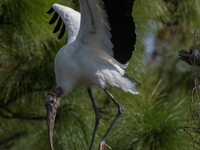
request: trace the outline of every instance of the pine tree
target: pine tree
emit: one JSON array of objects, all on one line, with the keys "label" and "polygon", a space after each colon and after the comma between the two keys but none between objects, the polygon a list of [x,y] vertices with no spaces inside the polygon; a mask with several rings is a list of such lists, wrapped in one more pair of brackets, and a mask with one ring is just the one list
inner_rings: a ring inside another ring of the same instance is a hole
[{"label": "pine tree", "polygon": [[[137,41],[135,50],[126,72],[138,80],[142,85],[139,91],[140,95],[134,95],[125,93],[111,87],[108,88],[118,101],[123,105],[125,109],[120,119],[115,125],[107,139],[107,144],[118,150],[148,149],[190,149],[194,147],[193,143],[188,136],[183,136],[185,132],[181,130],[166,135],[161,138],[160,137],[174,127],[187,125],[187,119],[189,111],[189,104],[191,88],[193,87],[191,75],[191,68],[178,60],[178,51],[186,46],[190,47],[193,43],[192,34],[192,29],[198,27],[200,14],[199,8],[200,4],[198,0],[185,1],[171,0],[154,0],[150,1],[142,0],[136,0],[133,9],[133,14],[136,25]],[[67,34],[61,41],[57,40],[57,35],[52,33],[54,26],[47,25],[51,17],[46,13],[54,2],[69,6],[79,11],[78,0],[67,1],[63,0],[56,1],[52,0],[47,1],[43,0],[26,1],[12,0],[1,0],[0,3],[0,116],[0,149],[7,149],[11,150],[24,149],[31,150],[50,149],[48,141],[46,119],[46,112],[44,104],[44,99],[48,92],[52,91],[56,85],[54,71],[54,58],[58,50],[64,45]],[[89,147],[95,121],[93,109],[86,90],[82,86],[78,86],[75,90],[66,97],[62,98],[56,119],[54,134],[54,149],[76,149],[85,150]],[[94,149],[97,149],[100,140],[117,112],[117,108],[100,88],[94,87],[94,96],[99,110],[102,116],[95,141]],[[153,57],[149,57],[145,56],[145,42],[147,37],[151,37],[152,33],[155,40]],[[155,52],[160,49],[159,53]]]}]

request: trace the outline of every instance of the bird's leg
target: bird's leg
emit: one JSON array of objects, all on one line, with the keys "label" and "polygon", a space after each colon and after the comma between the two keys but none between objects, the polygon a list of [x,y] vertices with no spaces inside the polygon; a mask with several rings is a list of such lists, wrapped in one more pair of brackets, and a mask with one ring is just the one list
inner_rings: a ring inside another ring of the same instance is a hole
[{"label": "bird's leg", "polygon": [[92,150],[95,137],[98,126],[100,119],[101,116],[100,115],[95,103],[92,93],[91,89],[86,90],[88,91],[92,104],[95,112],[95,119],[96,121],[94,130],[92,139],[91,143],[90,148],[89,150]]},{"label": "bird's leg", "polygon": [[118,108],[118,112],[114,119],[109,128],[100,142],[99,147],[99,149],[97,150],[103,150],[104,146],[104,145],[110,149],[112,148],[108,146],[105,142],[106,139],[111,129],[112,128],[119,117],[124,109],[124,108],[113,96],[105,87],[104,90],[109,96],[117,106]]}]

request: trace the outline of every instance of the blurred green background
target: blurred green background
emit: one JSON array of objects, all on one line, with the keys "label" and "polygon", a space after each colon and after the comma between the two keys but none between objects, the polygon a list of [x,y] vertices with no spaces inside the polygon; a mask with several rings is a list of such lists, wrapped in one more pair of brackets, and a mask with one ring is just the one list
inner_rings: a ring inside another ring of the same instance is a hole
[{"label": "blurred green background", "polygon": [[[199,144],[199,130],[186,129],[182,129],[166,134],[164,134],[175,127],[180,127],[189,126],[199,128],[199,119],[194,107],[190,107],[191,92],[194,86],[194,80],[191,66],[179,60],[178,51],[182,49],[187,49],[196,44],[197,40],[193,38],[192,31],[200,26],[200,0],[136,0],[133,9],[133,14],[136,26],[137,41],[133,55],[128,67],[125,72],[133,77],[142,84],[139,90],[139,95],[128,94],[116,89],[109,87],[108,89],[123,106],[125,109],[109,135],[106,142],[114,150],[177,150],[200,149]],[[78,0],[0,0],[0,150],[49,150],[46,120],[46,110],[44,104],[44,100],[47,94],[53,90],[56,86],[54,71],[54,58],[59,49],[64,45],[67,35],[61,40],[57,39],[58,34],[52,34],[55,25],[49,25],[48,23],[52,15],[46,13],[54,2],[79,10]],[[68,95],[61,100],[57,115],[54,131],[54,146],[55,150],[85,150],[89,149],[90,143],[95,122],[95,115],[87,91],[80,85]],[[93,87],[93,93],[97,106],[102,116],[95,141],[94,145],[94,149],[98,149],[98,144],[112,121],[117,112],[117,107],[101,88]],[[198,97],[195,96],[193,106],[198,107]],[[200,36],[198,28],[196,34]]]}]

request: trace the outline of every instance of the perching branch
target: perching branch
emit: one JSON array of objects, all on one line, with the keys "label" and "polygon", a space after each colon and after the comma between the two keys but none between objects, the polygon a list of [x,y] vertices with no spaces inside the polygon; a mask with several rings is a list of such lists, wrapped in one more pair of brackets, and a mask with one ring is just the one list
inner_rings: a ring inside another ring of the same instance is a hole
[{"label": "perching branch", "polygon": [[190,65],[193,65],[200,66],[200,49],[196,48],[199,46],[200,46],[199,41],[200,43],[200,39],[199,37],[195,35],[196,29],[194,29],[192,35],[193,33],[194,37],[198,39],[198,41],[195,46],[192,47],[187,50],[183,50],[185,49],[179,51],[179,53],[180,59],[184,61]]},{"label": "perching branch", "polygon": [[199,46],[200,46],[199,41],[200,43],[200,37],[196,36],[195,31],[196,33],[196,28],[193,32],[194,37],[198,39],[198,40],[195,46],[194,46],[188,49],[190,50],[180,50],[179,53],[180,59],[184,61],[193,67],[192,72],[194,79],[194,86],[192,89],[190,101],[190,109],[188,117],[188,124],[187,126],[179,127],[175,127],[172,129],[168,131],[161,136],[159,138],[155,145],[157,145],[160,139],[165,136],[173,132],[175,132],[179,130],[183,130],[184,132],[184,134],[179,138],[179,142],[185,135],[188,135],[191,139],[193,143],[193,149],[196,149],[195,144],[195,143],[199,145],[200,145],[200,138],[198,138],[198,136],[200,132],[199,121],[200,123],[200,97],[199,95],[200,87],[198,79],[200,78],[200,75],[196,67],[197,66],[199,66],[200,68],[200,49],[196,48]]},{"label": "perching branch", "polygon": [[185,50],[183,49],[179,51],[179,55],[181,60],[184,61],[190,65],[193,65],[200,66],[200,49],[197,48],[197,46],[200,46],[200,44],[198,45],[196,45],[192,47],[187,50]]}]

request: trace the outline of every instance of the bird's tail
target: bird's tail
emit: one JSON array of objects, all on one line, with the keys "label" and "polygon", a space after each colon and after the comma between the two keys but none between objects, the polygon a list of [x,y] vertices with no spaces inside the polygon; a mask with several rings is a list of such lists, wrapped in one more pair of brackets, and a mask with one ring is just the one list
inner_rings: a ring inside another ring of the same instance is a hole
[{"label": "bird's tail", "polygon": [[135,88],[137,89],[142,85],[140,83],[135,80],[135,79],[130,76],[126,74],[124,74],[124,78],[125,77],[135,84]]}]

